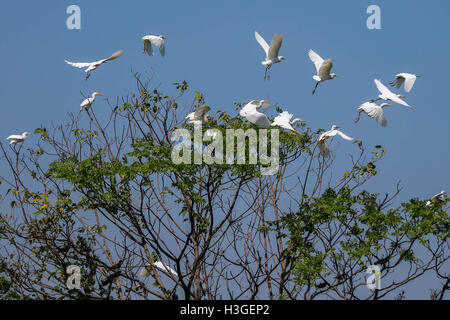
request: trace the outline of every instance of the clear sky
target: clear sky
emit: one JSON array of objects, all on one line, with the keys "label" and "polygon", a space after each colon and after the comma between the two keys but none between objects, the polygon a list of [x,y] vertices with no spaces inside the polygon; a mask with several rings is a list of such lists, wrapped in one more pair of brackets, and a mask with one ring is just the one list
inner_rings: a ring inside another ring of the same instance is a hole
[{"label": "clear sky", "polygon": [[[32,130],[38,127],[64,122],[68,112],[78,112],[82,91],[86,96],[97,90],[112,100],[136,90],[130,70],[143,72],[152,68],[156,71],[155,84],[161,83],[162,90],[169,89],[171,83],[186,80],[192,88],[205,94],[207,103],[215,110],[235,112],[233,103],[267,98],[304,120],[314,129],[323,128],[328,130],[332,124],[340,125],[344,133],[363,142],[369,148],[379,144],[387,148],[387,156],[378,165],[378,174],[366,187],[373,192],[392,192],[400,179],[404,188],[398,199],[405,200],[415,196],[422,198],[430,197],[443,189],[450,191],[450,111],[448,82],[441,79],[449,74],[450,32],[450,0],[418,1],[414,0],[378,1],[349,0],[345,1],[324,0],[318,1],[215,1],[109,1],[103,0],[67,1],[57,0],[39,1],[3,0],[0,9],[1,57],[0,98],[2,111],[0,137]],[[358,124],[353,123],[360,104],[379,95],[372,79],[379,78],[386,86],[400,71],[422,75],[410,93],[401,92],[416,111],[395,104],[386,111],[388,125],[385,129],[364,114]],[[288,60],[273,66],[271,80],[264,82],[263,51],[253,36],[255,29],[269,42],[274,33],[283,33],[284,40],[280,51]],[[324,58],[333,57],[334,69],[341,77],[320,85],[316,94],[312,96],[314,67],[306,54],[311,47]],[[75,61],[94,61],[108,56],[118,49],[125,49],[124,55],[117,60],[102,66],[85,82],[83,71],[64,64],[64,59]],[[158,52],[152,57],[142,54],[143,45],[140,39],[147,34],[166,35],[166,57],[162,59]],[[335,174],[340,174],[351,165],[349,154],[357,151],[357,146],[343,141],[331,147],[338,146]],[[68,30],[66,26],[66,7],[75,3],[81,7],[81,30]],[[381,30],[368,30],[366,8],[373,3],[381,8]],[[98,111],[105,103],[95,104]],[[38,137],[30,136],[31,143]]]}]

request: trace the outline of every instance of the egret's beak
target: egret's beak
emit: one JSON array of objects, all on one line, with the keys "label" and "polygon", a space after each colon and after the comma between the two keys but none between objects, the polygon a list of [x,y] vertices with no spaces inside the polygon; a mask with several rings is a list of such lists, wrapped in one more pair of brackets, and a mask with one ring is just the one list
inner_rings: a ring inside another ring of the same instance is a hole
[{"label": "egret's beak", "polygon": [[99,96],[103,96],[103,94],[99,93],[98,94]]},{"label": "egret's beak", "polygon": [[336,74],[335,77],[342,77],[340,75]]}]

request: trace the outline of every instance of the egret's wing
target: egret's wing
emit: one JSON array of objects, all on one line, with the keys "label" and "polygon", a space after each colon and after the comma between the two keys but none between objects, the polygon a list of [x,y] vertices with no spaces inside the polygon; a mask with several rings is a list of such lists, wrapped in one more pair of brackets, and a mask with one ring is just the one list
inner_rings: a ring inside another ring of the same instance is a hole
[{"label": "egret's wing", "polygon": [[154,44],[160,50],[161,56],[165,57],[165,46],[164,39],[163,39],[159,37],[152,37],[151,40],[152,44]]},{"label": "egret's wing", "polygon": [[209,106],[205,105],[204,105],[200,107],[194,112],[194,117],[197,119],[201,119],[203,115],[211,109]]},{"label": "egret's wing", "polygon": [[154,263],[154,266],[162,270],[168,272],[166,271],[170,271],[173,275],[177,276],[178,275],[175,270],[166,265],[160,261],[158,261]]},{"label": "egret's wing", "polygon": [[92,63],[75,62],[71,62],[66,60],[64,60],[66,63],[70,65],[78,68],[82,68],[89,67]]},{"label": "egret's wing", "polygon": [[395,95],[393,94],[391,98],[390,96],[390,100],[392,100],[392,101],[405,106],[410,108],[414,110],[414,108],[412,107],[407,103],[406,102]]},{"label": "egret's wing", "polygon": [[6,138],[8,140],[15,140],[20,139],[23,137],[20,135],[11,135]]},{"label": "egret's wing", "polygon": [[184,118],[190,120],[194,120],[195,114],[195,112],[193,112],[189,114]]},{"label": "egret's wing", "polygon": [[406,92],[410,92],[415,82],[416,78],[416,76],[411,74],[404,74],[403,76],[405,80],[405,84],[404,88]]},{"label": "egret's wing", "polygon": [[308,55],[309,53],[309,57],[314,64],[316,68],[317,73],[319,73],[319,71],[323,62],[324,62],[324,59],[319,56],[316,52],[311,49],[310,48]]},{"label": "egret's wing", "polygon": [[320,153],[325,157],[329,156],[330,155],[330,151],[328,145],[325,141],[326,140],[319,140],[318,142],[318,146],[320,150]]},{"label": "egret's wing", "polygon": [[146,36],[142,38],[144,45],[144,53],[145,51],[148,55],[153,56],[153,51],[152,46],[150,41],[149,36]]},{"label": "egret's wing", "polygon": [[346,140],[351,141],[354,139],[346,135],[340,131],[338,130],[333,130],[337,132],[334,134],[337,134],[342,137],[342,138]]},{"label": "egret's wing", "polygon": [[245,117],[246,117],[247,114],[253,112],[255,112],[251,110],[256,110],[256,107],[259,106],[260,102],[257,100],[252,100],[243,107],[239,112],[240,116]]},{"label": "egret's wing", "polygon": [[272,59],[273,58],[278,58],[278,53],[280,48],[282,44],[283,39],[283,35],[281,34],[275,34],[272,38],[268,53],[268,58]]},{"label": "egret's wing", "polygon": [[324,61],[323,62],[318,72],[318,76],[323,79],[324,78],[326,78],[330,73],[331,69],[333,65],[332,63],[332,59],[331,58]]},{"label": "egret's wing", "polygon": [[380,80],[376,79],[374,79],[374,81],[377,87],[381,94],[386,95],[394,95],[386,86],[382,84]]},{"label": "egret's wing", "polygon": [[246,115],[247,120],[252,123],[263,128],[268,128],[272,125],[271,124],[269,120],[265,114],[258,112],[253,112],[255,113],[250,113]]},{"label": "egret's wing", "polygon": [[291,126],[290,121],[293,115],[286,111],[283,111],[283,112],[276,116],[271,126],[278,126],[283,128],[286,129],[295,131],[295,129]]},{"label": "egret's wing", "polygon": [[365,108],[365,110],[368,116],[376,120],[381,126],[385,127],[387,124],[387,120],[385,116],[384,112],[382,108],[378,106],[374,107],[371,107]]},{"label": "egret's wing", "polygon": [[261,46],[264,50],[266,54],[266,57],[270,56],[269,55],[269,46],[267,42],[260,36],[258,32],[255,31],[255,37],[257,41]]},{"label": "egret's wing", "polygon": [[116,58],[120,57],[123,53],[124,52],[123,50],[119,50],[114,53],[109,57],[101,61],[105,62],[116,59]]},{"label": "egret's wing", "polygon": [[391,84],[392,86],[396,86],[398,90],[399,88],[400,90],[400,88],[404,82],[405,80],[405,79],[402,74],[398,74],[397,76],[396,74],[396,78]]}]

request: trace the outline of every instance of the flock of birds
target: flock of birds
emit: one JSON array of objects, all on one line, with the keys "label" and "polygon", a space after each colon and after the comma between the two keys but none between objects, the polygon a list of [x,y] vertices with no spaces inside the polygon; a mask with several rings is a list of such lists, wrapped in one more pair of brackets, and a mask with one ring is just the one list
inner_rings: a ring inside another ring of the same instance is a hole
[{"label": "flock of birds", "polygon": [[[239,115],[251,123],[262,128],[268,128],[275,126],[301,134],[293,126],[298,122],[305,122],[299,118],[292,119],[293,115],[287,111],[280,112],[272,121],[261,111],[272,107],[267,100],[252,100],[239,111]],[[358,115],[354,122],[359,122],[362,112],[384,127],[388,124],[383,109],[392,105],[388,103],[376,104],[378,100],[390,101],[404,106],[413,109],[408,103],[403,100],[404,96],[393,92],[378,79],[374,79],[375,84],[380,93],[377,98],[366,102],[358,107]],[[255,31],[255,38],[265,52],[265,59],[261,62],[265,67],[264,80],[270,80],[270,73],[272,66],[287,59],[279,54],[283,39],[282,33],[273,35],[270,46],[259,33]],[[325,81],[334,79],[340,76],[331,72],[334,63],[331,58],[325,60],[321,56],[311,49],[307,54],[317,70],[313,78],[316,82],[312,94],[315,94],[319,84]],[[317,140],[317,144],[323,157],[327,157],[331,154],[326,140],[337,135],[348,141],[354,140],[339,130],[339,126],[333,125],[330,130],[321,134]],[[91,73],[104,63],[117,59],[123,54],[124,50],[119,50],[107,58],[92,62],[74,62],[63,60],[68,64],[77,68],[85,68],[86,80],[90,77]],[[165,57],[165,36],[147,35],[141,38],[144,45],[143,53],[153,56],[154,52],[153,46],[157,47],[162,57]],[[404,85],[405,92],[410,92],[419,75],[408,73],[398,73],[390,85],[399,89]],[[202,105],[193,112],[187,115],[185,119],[188,123],[195,125],[201,125],[212,118],[206,113],[212,109],[208,105]],[[103,94],[94,91],[91,96],[83,100],[80,106],[80,111],[91,107],[97,97]],[[6,139],[13,145],[23,142],[31,133],[25,132],[20,135],[11,135]],[[443,200],[447,195],[444,190],[427,201],[427,207],[439,200]],[[159,269],[177,275],[175,271],[158,260],[153,265]],[[214,139],[217,134],[214,130],[209,129],[205,132],[205,136],[210,136]],[[146,267],[140,271],[142,276],[149,276],[149,271]]]}]

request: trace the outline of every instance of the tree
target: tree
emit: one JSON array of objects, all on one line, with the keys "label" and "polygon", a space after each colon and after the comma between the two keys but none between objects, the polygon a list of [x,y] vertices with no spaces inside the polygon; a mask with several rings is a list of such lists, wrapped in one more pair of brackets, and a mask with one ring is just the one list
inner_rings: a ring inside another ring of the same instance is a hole
[{"label": "tree", "polygon": [[[10,175],[2,178],[2,210],[0,218],[0,239],[2,254],[0,269],[0,296],[4,299],[314,299],[322,298],[357,299],[403,298],[404,287],[417,278],[432,272],[442,285],[431,292],[431,298],[442,299],[449,285],[448,262],[449,221],[447,199],[429,206],[417,197],[392,209],[394,200],[401,190],[399,185],[393,195],[372,194],[362,189],[363,184],[377,174],[376,163],[382,159],[387,150],[378,145],[368,154],[360,140],[354,142],[356,152],[351,158],[351,167],[337,182],[329,174],[335,159],[320,157],[316,145],[317,136],[324,130],[314,131],[304,124],[298,125],[300,134],[278,130],[280,143],[278,174],[261,175],[262,163],[175,164],[171,155],[177,142],[170,139],[176,128],[196,130],[184,123],[184,115],[205,102],[205,96],[197,91],[188,103],[190,88],[186,82],[174,83],[175,94],[168,96],[151,86],[151,77],[144,80],[136,73],[137,93],[112,103],[106,99],[110,112],[106,118],[104,110],[97,106],[70,117],[67,124],[35,129],[40,138],[35,147],[0,145],[4,164],[10,168]],[[225,135],[227,129],[257,129],[239,117],[219,110],[215,119],[204,124],[201,130],[215,128]],[[366,288],[365,273],[370,264],[380,266],[383,285],[373,291]],[[81,287],[70,289],[66,285],[70,275],[67,270],[72,264],[81,268]],[[273,143],[258,130],[258,138]],[[244,144],[250,157],[250,138]],[[396,271],[405,265],[410,269],[406,273]]]}]

